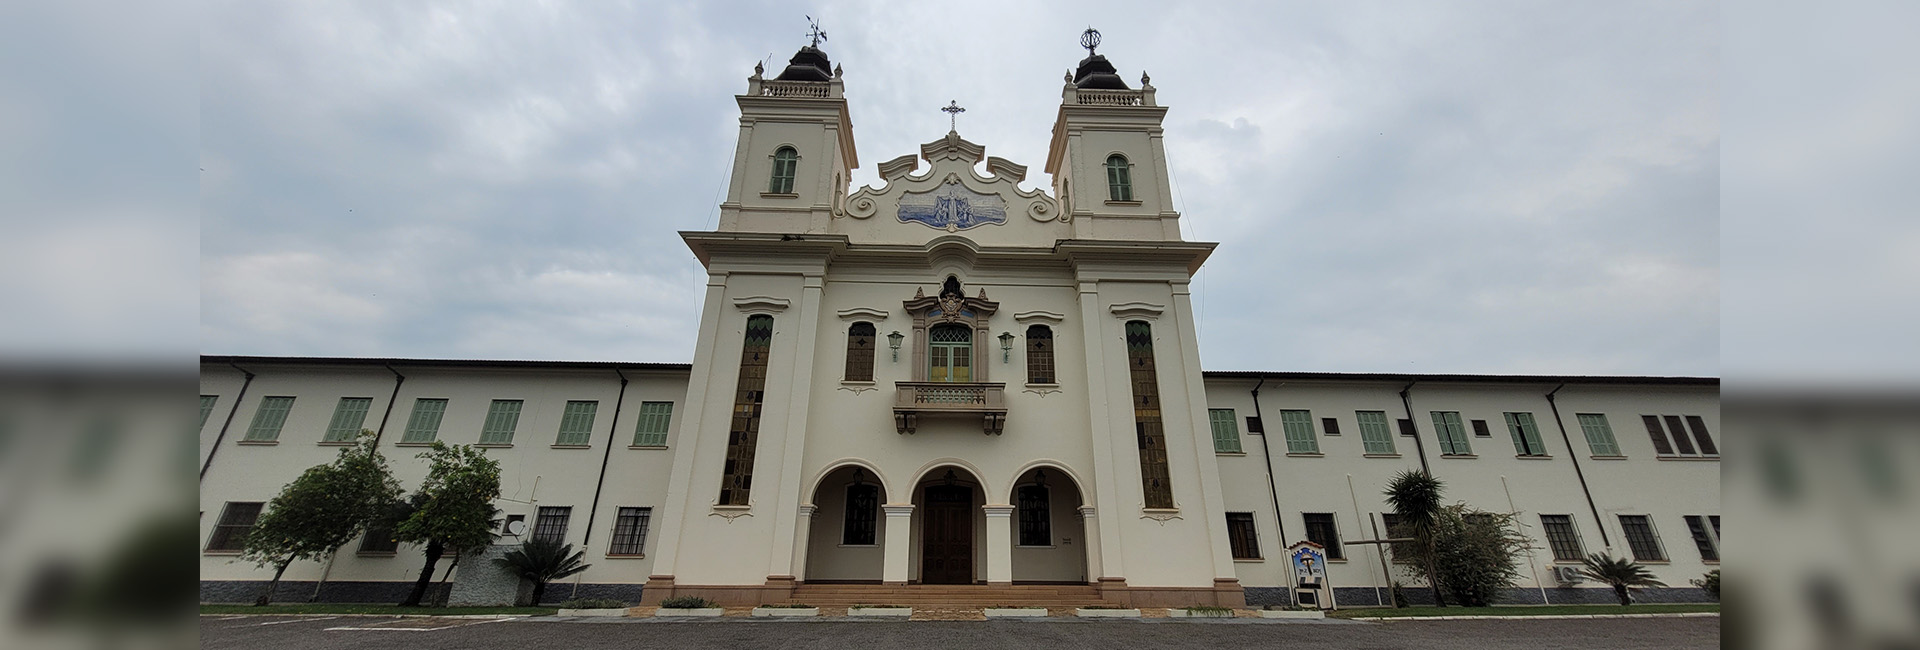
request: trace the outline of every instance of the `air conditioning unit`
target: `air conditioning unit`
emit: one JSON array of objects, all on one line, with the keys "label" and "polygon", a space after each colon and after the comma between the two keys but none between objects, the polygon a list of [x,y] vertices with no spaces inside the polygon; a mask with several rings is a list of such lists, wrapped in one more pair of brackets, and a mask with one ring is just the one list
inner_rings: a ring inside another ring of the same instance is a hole
[{"label": "air conditioning unit", "polygon": [[1581,567],[1575,566],[1555,566],[1552,568],[1555,580],[1561,584],[1574,584],[1584,582],[1588,579],[1581,572]]}]

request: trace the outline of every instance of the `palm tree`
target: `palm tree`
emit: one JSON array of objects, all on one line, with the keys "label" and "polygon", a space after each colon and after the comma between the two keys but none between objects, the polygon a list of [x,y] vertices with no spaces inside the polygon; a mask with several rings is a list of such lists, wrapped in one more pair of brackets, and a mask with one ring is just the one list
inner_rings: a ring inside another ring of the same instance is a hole
[{"label": "palm tree", "polygon": [[495,564],[533,582],[532,605],[539,605],[549,582],[582,572],[591,566],[581,562],[585,551],[574,552],[570,544],[565,544],[549,539],[534,539],[523,543],[521,547],[493,560]]},{"label": "palm tree", "polygon": [[1585,558],[1582,574],[1594,580],[1611,584],[1622,607],[1631,604],[1630,587],[1666,587],[1665,583],[1654,578],[1652,573],[1642,564],[1622,558],[1615,558],[1599,553],[1592,553]]},{"label": "palm tree", "polygon": [[[1423,560],[1427,570],[1427,575],[1437,606],[1445,607],[1435,563],[1436,547],[1433,533],[1442,508],[1441,502],[1444,484],[1424,471],[1406,470],[1394,476],[1389,482],[1384,492],[1387,504],[1393,508],[1398,520],[1396,526],[1404,534],[1411,534],[1419,545],[1425,549]],[[1397,534],[1390,530],[1389,535]]]}]

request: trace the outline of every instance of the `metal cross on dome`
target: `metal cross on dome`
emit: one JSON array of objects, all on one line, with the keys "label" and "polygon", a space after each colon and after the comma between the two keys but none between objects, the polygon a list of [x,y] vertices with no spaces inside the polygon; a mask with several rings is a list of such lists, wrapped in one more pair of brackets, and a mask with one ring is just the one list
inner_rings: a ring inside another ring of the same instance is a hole
[{"label": "metal cross on dome", "polygon": [[810,32],[808,36],[811,40],[811,46],[816,48],[823,41],[828,40],[827,33],[819,29],[818,22],[809,16],[806,17],[810,25]]},{"label": "metal cross on dome", "polygon": [[957,131],[957,115],[966,110],[958,105],[956,100],[951,100],[949,106],[939,109],[950,114],[950,131]]},{"label": "metal cross on dome", "polygon": [[1080,41],[1081,46],[1089,51],[1089,56],[1095,55],[1095,48],[1101,43],[1101,36],[1100,32],[1090,27],[1085,30],[1081,36]]}]

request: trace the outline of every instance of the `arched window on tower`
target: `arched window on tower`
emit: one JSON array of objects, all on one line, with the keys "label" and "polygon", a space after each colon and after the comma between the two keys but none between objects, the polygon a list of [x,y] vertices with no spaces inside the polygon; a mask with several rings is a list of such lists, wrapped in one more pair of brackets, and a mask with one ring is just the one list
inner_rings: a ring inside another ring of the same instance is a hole
[{"label": "arched window on tower", "polygon": [[1126,158],[1120,154],[1113,154],[1106,160],[1106,168],[1109,184],[1109,199],[1115,201],[1134,201],[1131,189],[1130,166]]},{"label": "arched window on tower", "polygon": [[844,381],[873,381],[874,350],[876,335],[876,330],[873,324],[865,322],[858,322],[849,327]]},{"label": "arched window on tower", "polygon": [[797,151],[791,147],[782,146],[774,153],[771,177],[768,192],[775,194],[790,194],[794,192],[794,188],[798,157]]},{"label": "arched window on tower", "polygon": [[1055,371],[1053,334],[1049,326],[1036,324],[1029,327],[1026,333],[1027,352],[1026,366],[1029,384],[1054,384],[1058,383]]}]

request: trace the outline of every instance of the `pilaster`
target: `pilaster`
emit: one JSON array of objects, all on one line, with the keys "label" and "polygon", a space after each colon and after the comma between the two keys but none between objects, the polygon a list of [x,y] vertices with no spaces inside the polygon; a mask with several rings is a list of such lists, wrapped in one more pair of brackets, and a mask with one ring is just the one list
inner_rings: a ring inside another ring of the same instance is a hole
[{"label": "pilaster", "polygon": [[986,525],[987,564],[986,569],[988,585],[1011,585],[1012,581],[1011,559],[1013,542],[1012,535],[1011,516],[1015,507],[1011,505],[990,504],[982,506]]},{"label": "pilaster", "polygon": [[914,508],[913,504],[889,504],[882,507],[885,514],[885,535],[883,561],[883,584],[905,585],[910,577],[909,557],[911,530],[911,519]]}]

